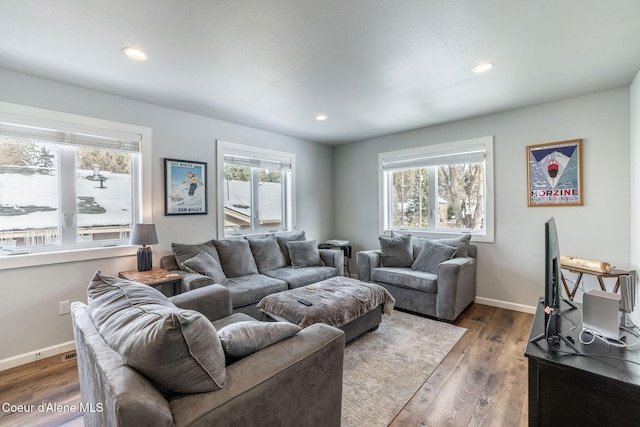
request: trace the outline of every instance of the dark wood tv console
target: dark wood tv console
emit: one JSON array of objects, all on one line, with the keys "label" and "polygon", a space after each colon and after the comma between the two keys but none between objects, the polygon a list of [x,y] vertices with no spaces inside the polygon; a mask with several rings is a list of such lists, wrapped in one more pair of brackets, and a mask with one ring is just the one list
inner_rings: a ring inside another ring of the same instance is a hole
[{"label": "dark wood tv console", "polygon": [[[567,318],[561,317],[561,331],[563,336],[571,336],[575,341],[575,347],[586,356],[572,355],[573,351],[566,343],[560,342],[556,350],[552,350],[545,339],[526,345],[525,354],[528,359],[529,426],[573,425],[586,426],[621,426],[640,425],[640,345],[626,349],[611,347],[600,341],[585,346],[579,342],[581,315],[579,310],[571,309],[563,303],[563,312]],[[531,331],[530,337],[535,337],[544,331],[544,313],[542,304],[538,304]],[[629,345],[639,339],[626,333]],[[571,330],[575,323],[577,327]]]}]

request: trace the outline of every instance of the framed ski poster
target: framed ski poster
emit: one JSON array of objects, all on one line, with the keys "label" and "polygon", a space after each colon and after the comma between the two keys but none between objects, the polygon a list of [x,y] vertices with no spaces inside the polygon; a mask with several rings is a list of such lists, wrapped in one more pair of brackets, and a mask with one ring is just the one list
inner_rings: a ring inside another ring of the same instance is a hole
[{"label": "framed ski poster", "polygon": [[165,215],[182,215],[207,214],[207,195],[206,191],[207,177],[207,164],[200,162],[171,159],[165,158]]},{"label": "framed ski poster", "polygon": [[537,145],[527,146],[527,157],[528,167],[527,171],[528,193],[528,206],[583,206],[582,189],[582,139],[576,139]]}]

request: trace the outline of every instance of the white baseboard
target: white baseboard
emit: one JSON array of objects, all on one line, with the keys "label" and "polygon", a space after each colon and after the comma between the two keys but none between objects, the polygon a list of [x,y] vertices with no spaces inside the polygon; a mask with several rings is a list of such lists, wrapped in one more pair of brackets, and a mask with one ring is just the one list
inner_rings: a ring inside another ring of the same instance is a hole
[{"label": "white baseboard", "polygon": [[42,359],[70,352],[75,350],[75,343],[73,340],[68,342],[64,343],[38,350],[33,351],[12,357],[0,361],[0,371],[2,371]]},{"label": "white baseboard", "polygon": [[517,311],[532,314],[536,313],[536,307],[513,303],[504,301],[481,297],[476,297],[474,302],[480,304]]}]

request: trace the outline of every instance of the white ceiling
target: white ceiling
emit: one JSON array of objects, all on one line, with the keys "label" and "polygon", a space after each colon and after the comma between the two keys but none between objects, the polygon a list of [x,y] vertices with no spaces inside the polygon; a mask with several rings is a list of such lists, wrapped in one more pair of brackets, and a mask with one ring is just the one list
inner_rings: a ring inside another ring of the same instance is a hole
[{"label": "white ceiling", "polygon": [[[640,68],[640,0],[189,0],[1,0],[0,5],[0,67],[24,73],[322,143],[340,144],[509,109],[630,85]],[[120,53],[124,46],[140,47],[150,55],[147,62],[134,62]],[[470,68],[487,59],[497,65],[487,74],[473,74]],[[330,117],[324,123],[313,120],[319,112]]]}]

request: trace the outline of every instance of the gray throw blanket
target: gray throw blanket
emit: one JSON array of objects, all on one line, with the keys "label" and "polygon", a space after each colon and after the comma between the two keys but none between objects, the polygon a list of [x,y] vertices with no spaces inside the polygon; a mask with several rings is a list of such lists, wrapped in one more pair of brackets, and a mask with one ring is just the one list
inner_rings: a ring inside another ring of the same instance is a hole
[{"label": "gray throw blanket", "polygon": [[[257,304],[258,310],[277,320],[285,320],[304,328],[315,323],[323,323],[338,327],[342,326],[369,312],[383,303],[383,313],[390,315],[393,311],[395,300],[387,290],[379,285],[365,282],[345,277],[334,277],[317,283],[303,287],[268,295]],[[307,306],[300,303],[297,299],[303,299],[311,302],[313,306]]]}]

